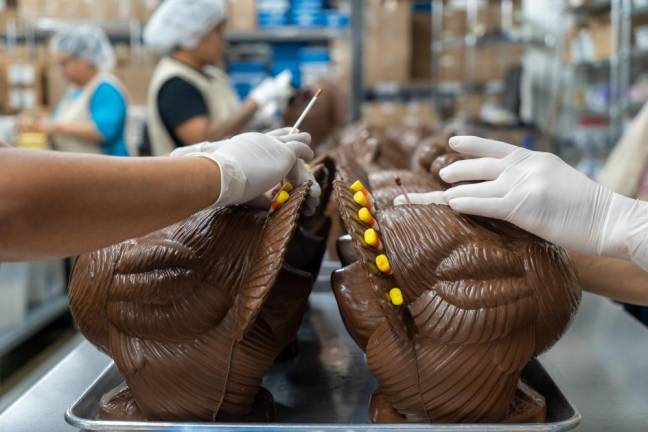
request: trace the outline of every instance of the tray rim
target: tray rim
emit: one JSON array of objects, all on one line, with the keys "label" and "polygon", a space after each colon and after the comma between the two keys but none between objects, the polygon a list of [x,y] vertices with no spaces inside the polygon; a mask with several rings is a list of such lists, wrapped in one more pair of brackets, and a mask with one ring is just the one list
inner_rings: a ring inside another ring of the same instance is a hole
[{"label": "tray rim", "polygon": [[[557,422],[536,424],[532,423],[508,424],[436,424],[432,423],[420,424],[384,424],[362,423],[347,424],[317,423],[217,423],[195,422],[171,422],[159,421],[147,422],[86,419],[75,414],[75,410],[99,382],[115,368],[115,364],[111,361],[65,412],[64,417],[67,423],[82,430],[93,431],[142,431],[181,430],[185,428],[189,430],[244,431],[251,430],[269,432],[314,430],[319,431],[383,431],[438,432],[472,431],[497,432],[567,431],[576,428],[582,420],[582,416],[578,410],[567,398],[559,387],[551,380],[574,413],[570,418]],[[551,377],[537,358],[535,360],[544,373]]]}]

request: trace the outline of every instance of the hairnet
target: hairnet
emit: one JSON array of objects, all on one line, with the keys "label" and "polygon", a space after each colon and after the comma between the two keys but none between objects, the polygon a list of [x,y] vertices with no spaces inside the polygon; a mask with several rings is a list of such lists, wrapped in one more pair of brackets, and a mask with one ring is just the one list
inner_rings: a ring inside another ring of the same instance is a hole
[{"label": "hairnet", "polygon": [[178,48],[185,48],[190,49],[196,47],[200,40],[219,24],[227,19],[227,0],[166,0],[160,5],[147,25],[144,32],[144,41],[147,46],[162,54],[168,54]]},{"label": "hairnet", "polygon": [[88,25],[82,25],[65,29],[60,31],[55,34],[50,44],[50,50],[66,54],[87,60],[99,70],[104,71],[112,69],[115,65],[115,55],[107,36],[102,29],[96,26]]}]

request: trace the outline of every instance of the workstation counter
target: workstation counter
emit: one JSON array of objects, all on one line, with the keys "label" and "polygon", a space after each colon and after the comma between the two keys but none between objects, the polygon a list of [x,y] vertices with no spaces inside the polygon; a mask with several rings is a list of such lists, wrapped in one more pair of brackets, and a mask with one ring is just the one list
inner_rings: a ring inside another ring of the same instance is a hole
[{"label": "workstation counter", "polygon": [[[551,350],[540,357],[540,361],[569,400],[581,412],[582,420],[577,430],[588,431],[631,431],[648,430],[648,331],[618,305],[606,299],[586,293],[580,308],[568,332]],[[110,359],[98,351],[86,341],[82,341],[72,352],[0,416],[0,430],[16,432],[39,431],[64,432],[77,430],[65,422],[64,413],[110,363]],[[316,334],[314,340],[321,342],[320,360],[334,365],[338,368],[348,368],[348,355],[337,358],[335,346],[351,344],[336,311],[337,307],[331,293],[313,292],[308,319]],[[344,398],[326,400],[338,415],[351,422],[361,422],[367,411],[366,400],[350,399],[346,393]],[[354,386],[366,387],[374,385],[366,369],[350,371]],[[346,382],[341,381],[333,386],[344,386]],[[290,409],[287,403],[282,409]],[[352,356],[361,356],[359,351]]]}]

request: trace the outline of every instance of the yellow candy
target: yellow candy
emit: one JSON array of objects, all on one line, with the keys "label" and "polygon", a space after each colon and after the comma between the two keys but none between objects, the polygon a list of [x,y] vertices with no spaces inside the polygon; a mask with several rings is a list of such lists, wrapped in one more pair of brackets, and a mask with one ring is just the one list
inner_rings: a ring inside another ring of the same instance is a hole
[{"label": "yellow candy", "polygon": [[363,207],[359,209],[358,214],[358,219],[362,222],[371,227],[375,226],[375,220],[369,209]]},{"label": "yellow candy", "polygon": [[285,181],[282,187],[283,190],[287,192],[291,192],[294,188],[294,187],[291,182],[287,181]]},{"label": "yellow candy", "polygon": [[312,167],[312,165],[308,163],[304,163],[304,165],[309,171]]},{"label": "yellow candy", "polygon": [[366,190],[363,184],[358,180],[356,180],[350,187],[351,190],[355,192],[363,191],[367,191]]},{"label": "yellow candy", "polygon": [[287,191],[281,190],[272,203],[272,206],[275,210],[279,208],[286,202],[287,202],[290,196]]},{"label": "yellow candy", "polygon": [[376,248],[380,248],[380,241],[377,233],[374,229],[370,228],[364,231],[364,240],[367,244]]},{"label": "yellow candy", "polygon": [[355,202],[359,205],[363,207],[371,208],[371,206],[369,200],[363,191],[359,191],[355,193],[353,198]]},{"label": "yellow candy", "polygon": [[289,193],[284,190],[282,190],[278,195],[276,199],[277,202],[281,204],[284,204],[289,198]]},{"label": "yellow candy", "polygon": [[403,304],[404,300],[403,301],[403,296],[401,290],[398,288],[392,288],[389,292],[389,297],[394,305],[399,306]]},{"label": "yellow candy", "polygon": [[376,265],[381,272],[386,273],[391,273],[392,269],[389,261],[386,255],[383,254],[376,256],[375,261]]}]

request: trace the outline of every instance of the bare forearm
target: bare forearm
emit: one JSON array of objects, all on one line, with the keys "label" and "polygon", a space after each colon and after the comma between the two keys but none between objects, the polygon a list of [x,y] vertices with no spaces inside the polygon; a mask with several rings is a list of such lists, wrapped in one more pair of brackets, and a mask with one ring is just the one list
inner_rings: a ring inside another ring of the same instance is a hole
[{"label": "bare forearm", "polygon": [[220,193],[220,173],[216,165],[204,158],[140,158],[136,159],[64,154],[12,149],[2,149],[0,155],[0,261],[37,259],[49,257],[75,255],[153,231],[183,219],[214,202]]},{"label": "bare forearm", "polygon": [[217,123],[209,122],[205,134],[204,141],[216,141],[231,137],[232,136],[243,131],[248,123],[252,120],[258,108],[255,102],[249,99],[242,106],[240,110],[224,121],[221,121]]},{"label": "bare forearm", "polygon": [[591,256],[570,252],[570,256],[575,266],[582,288],[588,291],[623,302],[642,305],[648,305],[648,273],[629,262],[614,258]]},{"label": "bare forearm", "polygon": [[103,136],[99,132],[94,124],[90,122],[66,123],[60,122],[62,123],[55,123],[53,127],[52,135],[59,135],[72,137],[91,141],[99,143],[104,140]]}]

